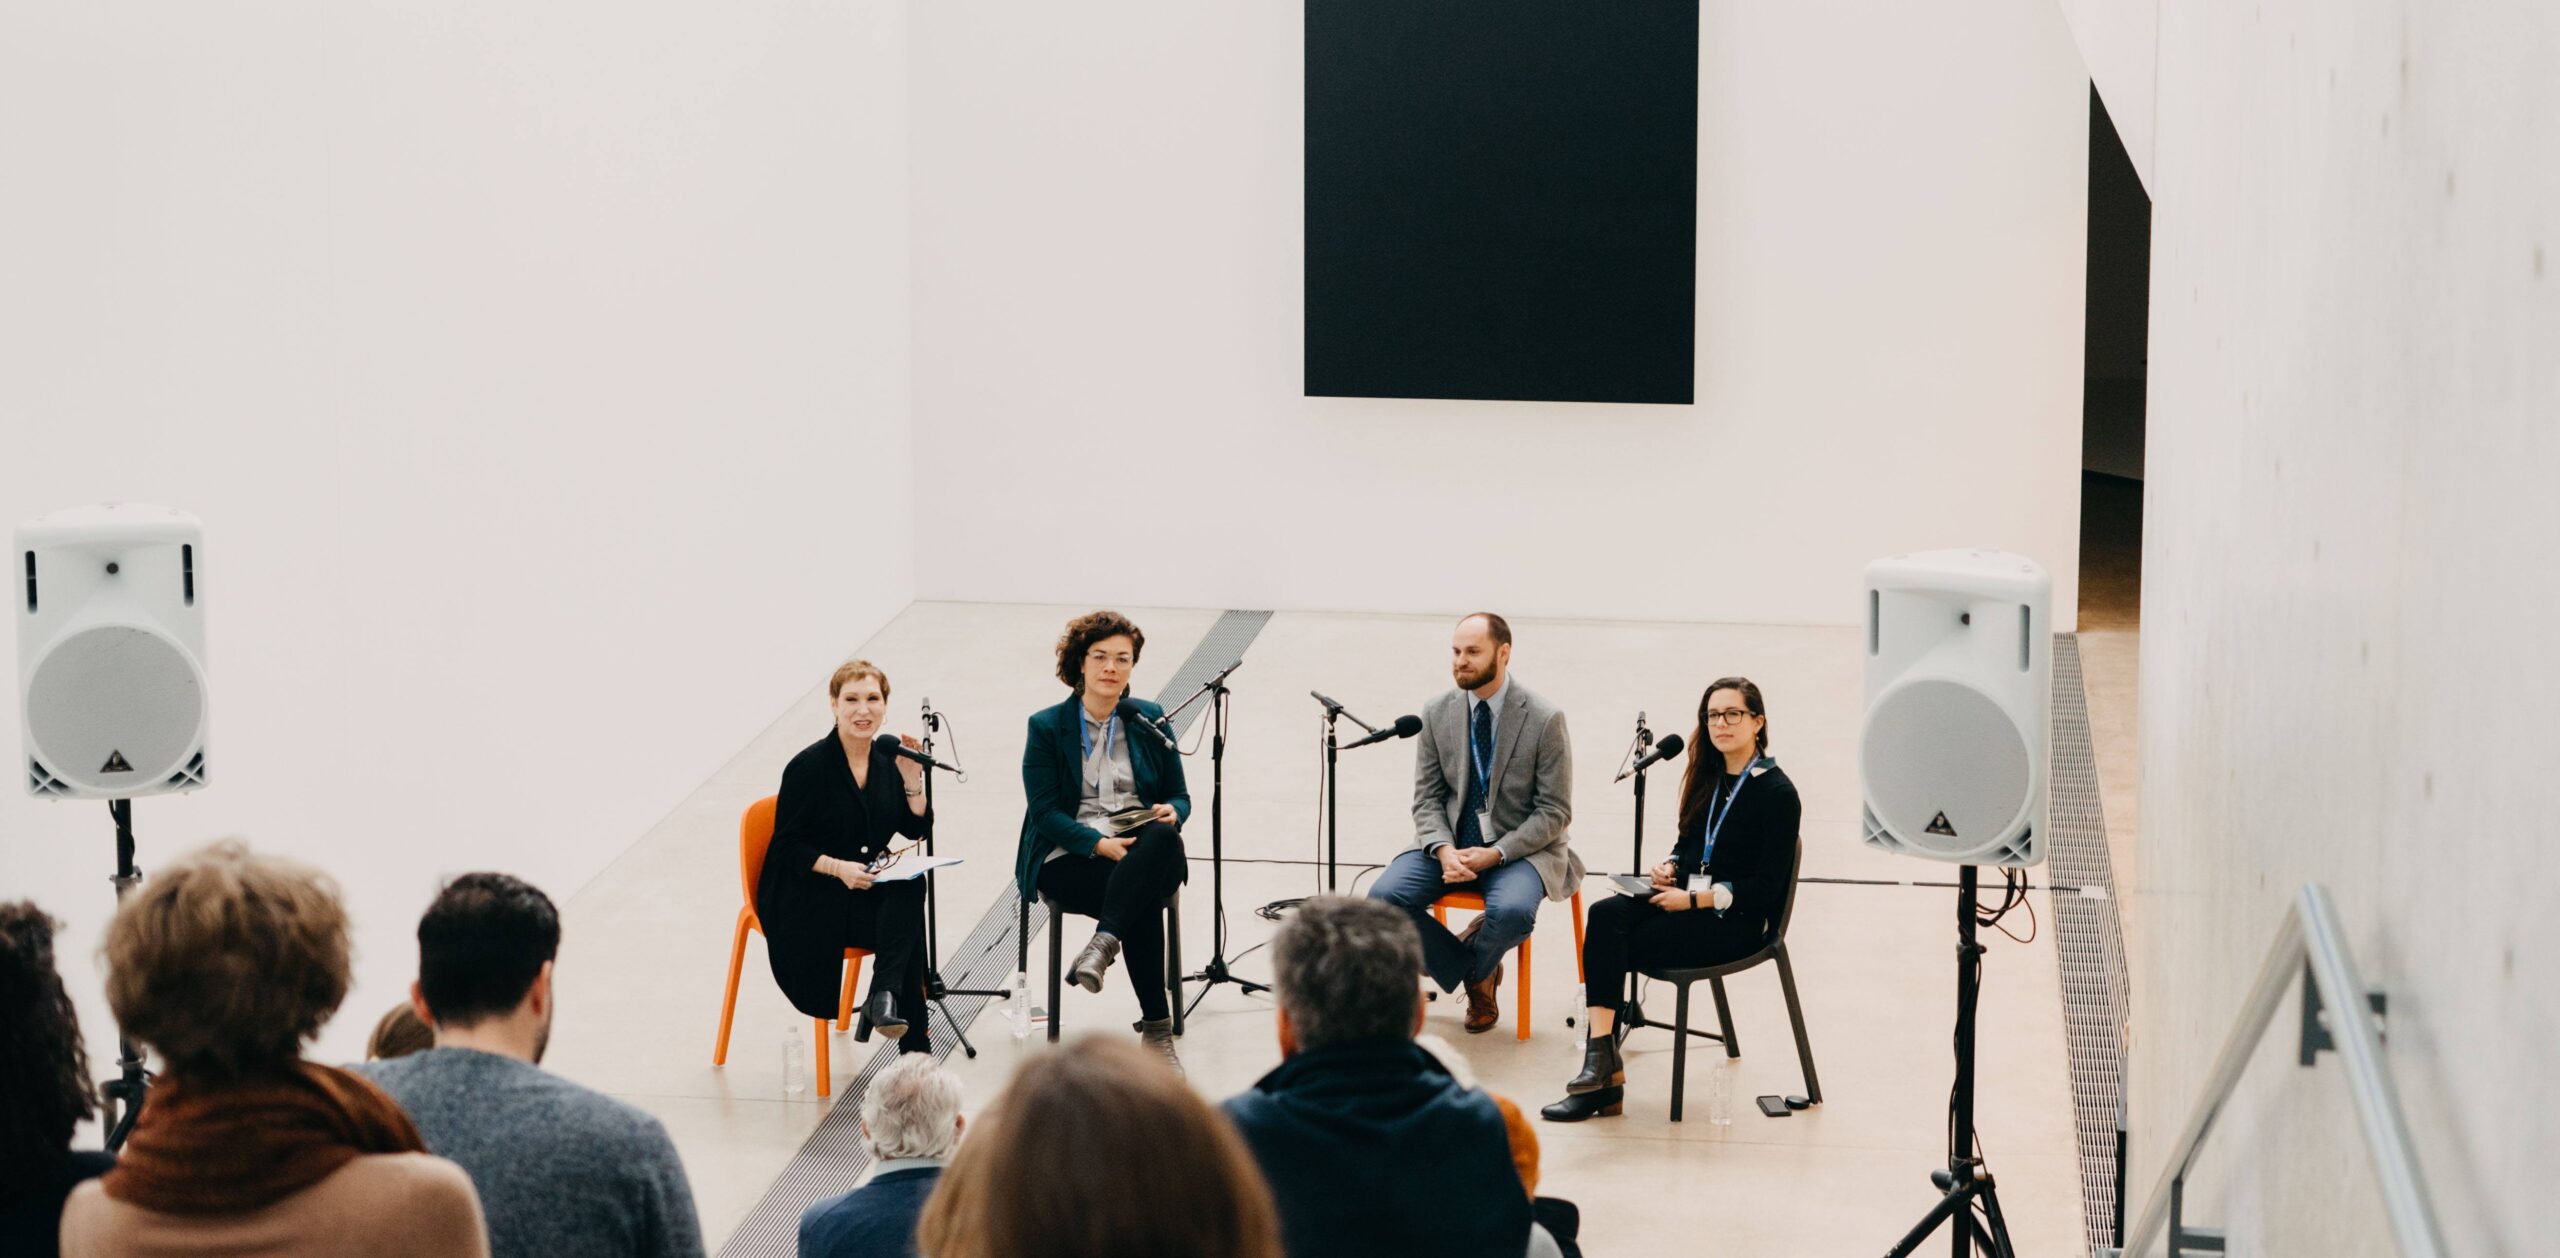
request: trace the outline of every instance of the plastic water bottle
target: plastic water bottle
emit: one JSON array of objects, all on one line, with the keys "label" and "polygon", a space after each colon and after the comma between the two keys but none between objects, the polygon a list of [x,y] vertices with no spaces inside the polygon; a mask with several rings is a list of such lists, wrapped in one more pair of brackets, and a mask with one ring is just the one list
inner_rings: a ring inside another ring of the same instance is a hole
[{"label": "plastic water bottle", "polygon": [[1708,1117],[1711,1124],[1717,1126],[1730,1126],[1733,1120],[1736,1065],[1732,1059],[1725,1058],[1719,1061],[1709,1080]]},{"label": "plastic water bottle", "polygon": [[811,1069],[807,1027],[795,1024],[786,1028],[782,1050],[782,1089],[786,1101],[798,1101],[804,1099],[808,1089]]},{"label": "plastic water bottle", "polygon": [[1008,975],[1003,990],[1013,1037],[1019,1040],[1028,1038],[1031,1030],[1031,1013],[1027,973],[1017,970]]}]

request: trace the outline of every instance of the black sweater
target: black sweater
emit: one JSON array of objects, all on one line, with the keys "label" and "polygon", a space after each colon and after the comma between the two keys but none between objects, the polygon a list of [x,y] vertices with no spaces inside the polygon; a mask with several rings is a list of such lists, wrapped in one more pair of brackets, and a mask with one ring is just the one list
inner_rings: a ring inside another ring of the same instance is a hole
[{"label": "black sweater", "polygon": [[[1711,881],[1731,883],[1735,899],[1726,917],[1760,923],[1763,937],[1775,930],[1794,874],[1802,808],[1798,793],[1784,770],[1773,765],[1742,783],[1728,813],[1721,813],[1715,846],[1705,865]],[[1703,813],[1679,836],[1673,857],[1683,878],[1696,871],[1706,829]],[[1716,797],[1720,811],[1724,797],[1736,789],[1736,778],[1720,774]]]}]

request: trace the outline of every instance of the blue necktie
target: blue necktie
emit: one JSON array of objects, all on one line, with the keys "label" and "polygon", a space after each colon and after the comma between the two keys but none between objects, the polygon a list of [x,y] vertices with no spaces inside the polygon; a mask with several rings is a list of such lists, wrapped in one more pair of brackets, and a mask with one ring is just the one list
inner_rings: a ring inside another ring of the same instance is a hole
[{"label": "blue necktie", "polygon": [[1479,814],[1485,805],[1488,787],[1478,766],[1491,762],[1493,737],[1490,704],[1480,702],[1474,706],[1471,724],[1468,782],[1459,822],[1457,843],[1462,849],[1482,846],[1485,841],[1478,822]]}]

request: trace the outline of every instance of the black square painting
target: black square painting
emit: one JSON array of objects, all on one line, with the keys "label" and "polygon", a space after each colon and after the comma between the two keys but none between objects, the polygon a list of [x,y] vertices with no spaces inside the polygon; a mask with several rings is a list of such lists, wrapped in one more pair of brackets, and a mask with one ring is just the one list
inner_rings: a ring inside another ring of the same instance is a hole
[{"label": "black square painting", "polygon": [[1660,403],[1694,402],[1698,0],[1305,0],[1305,394],[1345,396]]}]

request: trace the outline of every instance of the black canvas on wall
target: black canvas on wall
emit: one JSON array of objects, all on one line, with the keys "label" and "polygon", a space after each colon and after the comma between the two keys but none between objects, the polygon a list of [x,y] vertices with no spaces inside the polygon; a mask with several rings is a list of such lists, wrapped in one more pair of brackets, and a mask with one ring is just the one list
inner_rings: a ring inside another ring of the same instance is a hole
[{"label": "black canvas on wall", "polygon": [[1305,0],[1305,392],[1309,395],[1673,403],[1694,402],[1698,0]]}]

